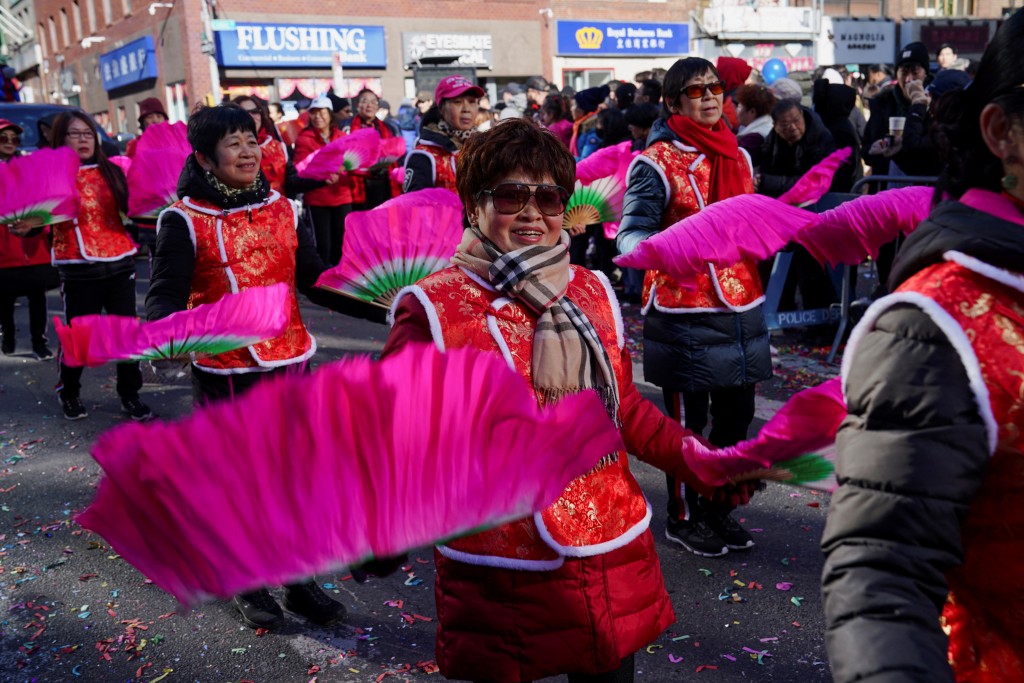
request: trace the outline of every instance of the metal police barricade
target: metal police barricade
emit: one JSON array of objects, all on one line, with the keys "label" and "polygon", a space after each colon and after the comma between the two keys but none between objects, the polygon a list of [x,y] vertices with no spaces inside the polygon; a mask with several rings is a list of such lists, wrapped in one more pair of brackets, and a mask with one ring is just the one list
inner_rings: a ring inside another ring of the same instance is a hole
[{"label": "metal police barricade", "polygon": [[[839,303],[824,308],[784,311],[778,309],[794,257],[791,252],[781,251],[776,255],[767,289],[764,310],[768,330],[799,328],[838,323],[838,328],[827,359],[827,363],[832,363],[849,322],[851,305],[854,294],[852,275],[853,270],[844,264],[834,268],[826,266],[826,271],[840,299]],[[820,213],[836,207],[845,202],[856,198],[860,194],[830,192],[825,194],[814,204],[805,208],[811,211]]]}]

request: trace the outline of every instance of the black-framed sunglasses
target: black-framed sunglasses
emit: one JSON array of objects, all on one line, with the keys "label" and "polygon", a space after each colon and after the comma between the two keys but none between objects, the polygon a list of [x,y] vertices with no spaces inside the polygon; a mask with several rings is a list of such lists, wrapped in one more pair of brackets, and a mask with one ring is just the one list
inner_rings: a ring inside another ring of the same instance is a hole
[{"label": "black-framed sunglasses", "polygon": [[21,135],[6,135],[0,134],[0,142],[13,143],[21,143]]},{"label": "black-framed sunglasses", "polygon": [[522,211],[532,197],[536,200],[537,208],[544,214],[550,216],[557,216],[563,214],[570,195],[566,189],[560,186],[543,184],[502,183],[491,189],[481,190],[477,195],[490,195],[495,209],[500,214],[513,215]]},{"label": "black-framed sunglasses", "polygon": [[684,87],[681,91],[690,99],[701,99],[706,91],[710,91],[711,94],[715,96],[723,94],[725,89],[725,85],[723,81],[719,80],[714,82],[703,84],[694,84]]}]

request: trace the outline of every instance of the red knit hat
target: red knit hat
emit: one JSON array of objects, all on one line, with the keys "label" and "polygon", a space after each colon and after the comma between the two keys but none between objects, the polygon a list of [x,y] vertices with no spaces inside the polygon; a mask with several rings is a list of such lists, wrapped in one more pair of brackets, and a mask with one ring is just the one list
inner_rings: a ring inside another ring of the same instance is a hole
[{"label": "red knit hat", "polygon": [[169,118],[161,101],[155,97],[150,97],[139,102],[139,116],[138,118],[140,125],[145,117],[151,114],[156,113],[162,114],[165,118]]},{"label": "red knit hat", "polygon": [[721,56],[717,58],[716,68],[722,81],[725,83],[726,90],[732,90],[744,84],[753,69],[744,59]]}]

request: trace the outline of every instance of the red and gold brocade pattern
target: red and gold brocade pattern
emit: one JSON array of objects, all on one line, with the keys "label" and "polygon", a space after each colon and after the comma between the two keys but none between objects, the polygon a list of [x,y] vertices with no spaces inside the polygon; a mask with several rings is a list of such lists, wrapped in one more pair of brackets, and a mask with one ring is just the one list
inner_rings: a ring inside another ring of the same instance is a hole
[{"label": "red and gold brocade pattern", "polygon": [[283,143],[268,135],[260,144],[262,154],[260,166],[272,189],[283,195],[286,174],[287,154]]},{"label": "red and gold brocade pattern", "polygon": [[1024,560],[1024,464],[1024,293],[952,262],[929,267],[904,283],[898,291],[915,291],[935,301],[960,324],[975,351],[998,430],[998,443],[977,497],[971,506],[963,528],[964,562],[946,576],[951,590],[943,614],[950,637],[950,660],[958,681],[976,683],[1001,683],[1024,680],[1024,594],[1006,587],[1017,585]]},{"label": "red and gold brocade pattern", "polygon": [[52,225],[54,263],[84,263],[96,261],[113,261],[136,253],[136,245],[125,229],[114,195],[96,165],[79,168],[76,183],[80,198],[80,205],[77,220]]},{"label": "red and gold brocade pattern", "polygon": [[[615,541],[644,521],[647,514],[647,504],[642,492],[629,470],[626,454],[622,452],[601,466],[570,483],[556,502],[539,514],[545,529],[556,545],[581,548]],[[488,312],[492,314],[517,371],[532,388],[532,343],[537,317],[515,302],[496,310],[491,306],[499,295],[480,286],[458,268],[448,268],[417,283],[433,306],[440,320],[445,348],[471,347],[498,354],[503,352],[487,327]],[[535,561],[554,561],[561,555],[543,540],[534,517],[529,516],[487,531],[458,539],[446,545],[453,550],[471,555]],[[587,315],[602,340],[619,382],[624,377],[611,303],[600,279],[589,271],[573,266],[574,275],[566,295]]]},{"label": "red and gold brocade pattern", "polygon": [[[647,271],[642,290],[642,304],[646,310],[652,295],[656,292],[658,307],[670,310],[719,309],[726,308],[741,309],[749,306],[763,295],[762,284],[758,275],[755,262],[746,259],[727,268],[711,268],[695,277],[696,289],[683,289],[673,278],[659,271]],[[694,166],[700,156],[698,152],[683,151],[669,141],[659,141],[642,153],[662,170],[668,183],[669,200],[662,217],[662,230],[701,210],[710,194],[711,164],[703,159]],[[745,185],[748,192],[753,192],[753,180],[745,176]],[[717,289],[712,272],[717,280]]]},{"label": "red and gold brocade pattern", "polygon": [[[312,340],[302,321],[295,289],[295,254],[298,244],[293,208],[287,200],[275,193],[266,204],[251,208],[251,213],[244,209],[223,213],[213,204],[191,199],[176,202],[172,207],[185,212],[195,232],[196,255],[188,308],[218,301],[226,294],[251,288],[285,282],[290,286],[289,302],[290,316],[288,326],[282,335],[247,348],[197,359],[197,365],[214,371],[272,365],[283,365],[303,359],[312,349]],[[227,258],[222,260],[221,249]]]},{"label": "red and gold brocade pattern", "polygon": [[434,181],[434,187],[446,189],[457,193],[455,170],[455,154],[448,151],[436,145],[430,144],[418,144],[415,149],[430,154],[434,161],[435,176]]}]

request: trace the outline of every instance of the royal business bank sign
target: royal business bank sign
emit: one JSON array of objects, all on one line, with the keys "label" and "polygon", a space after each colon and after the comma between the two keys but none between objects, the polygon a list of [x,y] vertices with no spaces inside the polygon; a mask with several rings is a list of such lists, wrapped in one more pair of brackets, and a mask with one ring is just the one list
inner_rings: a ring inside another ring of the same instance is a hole
[{"label": "royal business bank sign", "polygon": [[594,55],[601,56],[658,55],[673,56],[684,55],[689,52],[688,25],[679,23],[617,23],[598,21],[559,21],[557,23],[557,54],[564,56]]},{"label": "royal business bank sign", "polygon": [[228,67],[332,68],[332,55],[340,53],[342,65],[358,68],[386,68],[385,34],[383,26],[310,25],[245,23],[229,21],[217,21],[214,26],[218,64]]}]

